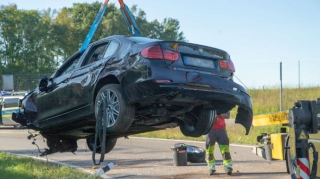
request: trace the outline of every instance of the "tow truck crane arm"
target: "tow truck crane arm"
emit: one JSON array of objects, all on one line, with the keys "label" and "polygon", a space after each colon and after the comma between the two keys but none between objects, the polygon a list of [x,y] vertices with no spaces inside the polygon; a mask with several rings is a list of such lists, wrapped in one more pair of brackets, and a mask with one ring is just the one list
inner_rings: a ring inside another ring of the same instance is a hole
[{"label": "tow truck crane arm", "polygon": [[[88,33],[79,51],[81,55],[84,51],[85,51],[91,40],[94,34],[100,23],[103,16],[107,9],[107,5],[109,0],[105,0],[103,4],[102,4]],[[123,16],[128,27],[133,36],[137,36],[140,37],[141,35],[141,33],[135,21],[134,17],[127,6],[123,1],[124,0],[118,0],[120,4],[120,8],[122,15]]]}]

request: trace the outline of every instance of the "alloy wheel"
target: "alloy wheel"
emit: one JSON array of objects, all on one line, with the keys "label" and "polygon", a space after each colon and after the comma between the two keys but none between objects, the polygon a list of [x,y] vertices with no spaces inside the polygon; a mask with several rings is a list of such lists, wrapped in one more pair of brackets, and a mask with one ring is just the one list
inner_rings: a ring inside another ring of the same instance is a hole
[{"label": "alloy wheel", "polygon": [[119,105],[119,101],[118,97],[115,92],[110,89],[106,89],[103,93],[101,93],[98,99],[97,103],[98,107],[96,109],[98,110],[96,114],[98,114],[98,117],[102,117],[103,121],[102,119],[103,122],[106,121],[105,127],[108,127],[106,128],[113,126],[117,121],[119,114],[120,107]]}]

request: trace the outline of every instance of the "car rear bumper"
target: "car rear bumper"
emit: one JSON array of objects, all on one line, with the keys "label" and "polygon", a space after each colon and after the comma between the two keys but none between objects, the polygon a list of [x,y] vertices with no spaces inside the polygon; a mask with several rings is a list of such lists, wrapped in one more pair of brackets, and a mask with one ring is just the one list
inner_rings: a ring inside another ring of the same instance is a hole
[{"label": "car rear bumper", "polygon": [[139,103],[148,105],[152,103],[177,104],[192,105],[196,103],[203,104],[216,110],[222,112],[226,112],[234,107],[238,104],[238,111],[235,122],[243,125],[246,129],[246,133],[247,135],[252,124],[252,105],[250,96],[246,92],[243,87],[236,83],[230,80],[222,79],[215,79],[215,84],[211,83],[211,85],[196,83],[158,83],[153,80],[149,80],[137,83],[129,87],[125,88],[125,92],[127,99],[129,103]]}]

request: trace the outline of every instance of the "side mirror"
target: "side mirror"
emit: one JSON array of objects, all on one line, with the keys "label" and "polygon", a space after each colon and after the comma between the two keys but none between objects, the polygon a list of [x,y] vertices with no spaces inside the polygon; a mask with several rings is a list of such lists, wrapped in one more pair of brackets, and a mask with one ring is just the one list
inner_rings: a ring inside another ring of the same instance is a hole
[{"label": "side mirror", "polygon": [[41,78],[39,85],[39,91],[42,92],[46,92],[48,89],[48,80],[47,76],[45,76]]}]

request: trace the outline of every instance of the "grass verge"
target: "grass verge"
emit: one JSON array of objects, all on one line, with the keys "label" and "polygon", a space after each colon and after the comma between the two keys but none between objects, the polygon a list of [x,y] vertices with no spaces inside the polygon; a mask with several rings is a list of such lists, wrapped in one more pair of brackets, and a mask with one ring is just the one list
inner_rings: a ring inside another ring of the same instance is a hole
[{"label": "grass verge", "polygon": [[[245,129],[239,124],[230,124],[232,125],[227,125],[227,129],[230,142],[231,143],[241,144],[254,145],[258,145],[260,144],[256,139],[258,135],[261,135],[261,133],[279,133],[281,125],[268,126],[260,127],[251,127],[250,131],[248,135],[245,135]],[[187,140],[200,141],[204,141],[204,136],[198,137],[187,137],[182,134],[178,126],[177,128],[173,128],[162,130],[156,131],[143,133],[134,135],[134,136],[139,137],[157,138],[172,139]]]},{"label": "grass verge", "polygon": [[22,157],[9,154],[4,152],[0,152],[0,178],[7,179],[71,179],[69,178],[76,179],[99,179],[102,177],[91,177],[90,174],[81,171],[77,169],[74,169],[70,167],[57,165],[52,163],[40,161],[34,159],[30,157]]}]

